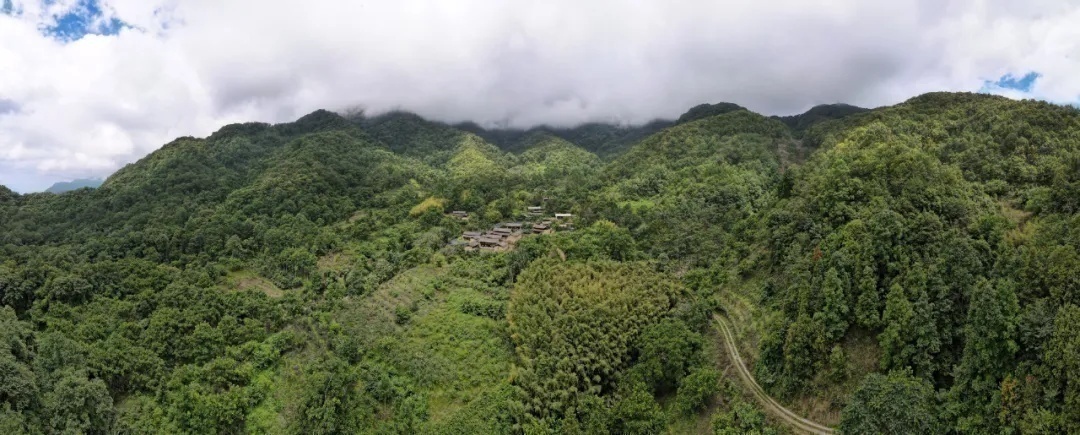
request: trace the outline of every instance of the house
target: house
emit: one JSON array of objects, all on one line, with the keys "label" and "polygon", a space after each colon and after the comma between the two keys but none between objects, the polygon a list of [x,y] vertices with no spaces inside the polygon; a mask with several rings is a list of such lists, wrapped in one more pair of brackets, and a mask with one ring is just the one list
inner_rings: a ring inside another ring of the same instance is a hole
[{"label": "house", "polygon": [[569,213],[555,213],[555,219],[562,220],[572,219],[573,215]]},{"label": "house", "polygon": [[523,223],[519,222],[509,222],[511,223],[506,223],[502,225],[503,228],[507,228],[516,231],[520,231],[523,227]]},{"label": "house", "polygon": [[505,246],[505,244],[500,237],[489,236],[485,236],[478,239],[478,243],[480,247],[485,248],[494,248],[502,246]]},{"label": "house", "polygon": [[494,228],[488,235],[496,235],[500,237],[505,237],[509,236],[514,232],[510,228],[504,227],[500,227],[498,228]]},{"label": "house", "polygon": [[551,233],[551,228],[548,224],[544,224],[536,224],[532,225],[532,232],[535,234],[546,234]]},{"label": "house", "polygon": [[451,214],[453,217],[461,219],[468,219],[468,213],[465,211],[452,211]]},{"label": "house", "polygon": [[464,232],[462,237],[467,240],[471,240],[480,238],[483,234],[480,232],[471,231],[469,232]]},{"label": "house", "polygon": [[531,207],[527,207],[527,212],[528,214],[533,216],[537,216],[543,213],[544,210],[543,207],[537,206],[529,206]]},{"label": "house", "polygon": [[502,243],[502,237],[491,235],[486,235],[476,240],[482,246],[495,246]]}]

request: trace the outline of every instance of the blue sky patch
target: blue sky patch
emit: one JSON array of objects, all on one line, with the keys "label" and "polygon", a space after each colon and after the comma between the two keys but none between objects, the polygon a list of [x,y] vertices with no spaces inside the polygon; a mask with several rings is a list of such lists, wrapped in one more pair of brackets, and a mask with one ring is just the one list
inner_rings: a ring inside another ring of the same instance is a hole
[{"label": "blue sky patch", "polygon": [[89,34],[112,35],[117,33],[127,25],[116,18],[104,19],[102,11],[97,0],[82,0],[77,7],[65,15],[57,17],[55,25],[45,29],[46,34],[65,41],[72,41],[77,40]]},{"label": "blue sky patch", "polygon": [[983,90],[1002,89],[1014,90],[1027,93],[1031,91],[1034,84],[1041,74],[1033,71],[1021,76],[1017,76],[1011,73],[1004,75],[996,81],[984,81]]},{"label": "blue sky patch", "polygon": [[[113,35],[129,25],[118,19],[114,18],[106,19],[101,6],[98,0],[80,0],[75,7],[59,15],[53,16],[50,24],[39,28],[45,35],[63,41],[75,41],[89,34],[106,35]],[[12,0],[0,0],[0,13],[18,15],[21,11],[15,10]],[[56,0],[45,0],[45,6],[52,4]]]}]

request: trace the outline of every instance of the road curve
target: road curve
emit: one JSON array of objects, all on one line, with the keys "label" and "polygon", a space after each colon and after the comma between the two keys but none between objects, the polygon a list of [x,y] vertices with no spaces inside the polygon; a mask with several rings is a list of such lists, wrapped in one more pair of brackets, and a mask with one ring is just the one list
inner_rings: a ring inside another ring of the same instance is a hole
[{"label": "road curve", "polygon": [[735,338],[725,319],[714,313],[713,318],[722,337],[729,355],[741,380],[752,392],[755,397],[767,412],[786,423],[796,431],[812,434],[834,434],[834,429],[814,422],[798,415],[783,406],[768,395],[756,381],[740,356],[735,342]]}]

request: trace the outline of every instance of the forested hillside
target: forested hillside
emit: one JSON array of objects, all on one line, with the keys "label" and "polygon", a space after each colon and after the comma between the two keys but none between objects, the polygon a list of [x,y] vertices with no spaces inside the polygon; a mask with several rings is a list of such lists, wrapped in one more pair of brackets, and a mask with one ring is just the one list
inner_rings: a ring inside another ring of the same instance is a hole
[{"label": "forested hillside", "polygon": [[521,129],[486,129],[473,123],[465,123],[454,126],[459,130],[471,132],[480,136],[489,142],[505,150],[512,152],[520,152],[527,148],[530,143],[529,138],[538,134],[544,134],[561,138],[597,155],[603,159],[610,160],[622,154],[639,141],[674,124],[673,122],[665,120],[655,120],[643,125],[619,125],[600,123],[588,123],[569,128],[561,128],[546,126],[535,127],[527,130]]},{"label": "forested hillside", "polygon": [[[696,106],[678,119],[634,127],[592,124],[571,128],[488,130],[473,124],[450,126],[401,111],[367,118],[317,111],[290,124],[230,124],[206,138],[180,138],[112,175],[100,188],[21,196],[0,187],[0,433],[251,433],[284,434],[379,433],[622,433],[788,433],[791,429],[756,402],[735,375],[711,318],[729,318],[741,352],[765,391],[796,412],[849,433],[1080,433],[1080,175],[1080,111],[1074,108],[974,94],[934,93],[871,111],[843,105],[821,106],[796,117],[769,118],[730,103]],[[493,253],[462,249],[460,235],[530,218],[527,206],[572,216],[574,224],[525,236],[510,249]]]}]

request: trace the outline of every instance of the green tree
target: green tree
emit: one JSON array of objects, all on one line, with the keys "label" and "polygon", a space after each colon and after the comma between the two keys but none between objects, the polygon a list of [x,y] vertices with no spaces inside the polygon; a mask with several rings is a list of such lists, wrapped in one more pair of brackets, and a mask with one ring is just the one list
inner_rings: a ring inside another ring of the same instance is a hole
[{"label": "green tree", "polygon": [[639,339],[640,343],[639,348],[638,367],[652,386],[654,392],[662,394],[674,390],[693,365],[702,347],[702,338],[699,334],[690,330],[681,320],[666,319],[644,329]]},{"label": "green tree", "polygon": [[308,367],[303,395],[300,400],[296,419],[290,424],[291,432],[301,434],[325,434],[356,433],[364,411],[358,407],[362,402],[354,388],[360,376],[345,362],[338,357],[330,357]]},{"label": "green tree", "polygon": [[24,415],[11,409],[9,404],[5,403],[0,406],[0,433],[13,434],[30,434],[34,433],[27,424]]},{"label": "green tree", "polygon": [[846,331],[848,326],[847,315],[850,309],[848,305],[848,298],[845,291],[844,284],[835,268],[830,268],[826,273],[821,287],[823,306],[821,310],[815,314],[825,326],[826,340],[832,342],[840,339]]},{"label": "green tree", "polygon": [[833,382],[842,382],[848,377],[847,358],[842,346],[839,344],[833,346],[828,357],[829,377]]},{"label": "green tree", "polygon": [[13,309],[9,307],[0,307],[0,402],[15,412],[27,409],[34,405],[38,398],[38,388],[34,373],[31,365],[35,357],[33,335],[30,325],[25,322],[19,321]]},{"label": "green tree", "polygon": [[914,316],[914,310],[903,288],[898,284],[893,284],[890,288],[886,302],[886,306],[882,321],[886,327],[878,337],[883,353],[881,364],[882,369],[898,368],[903,367],[906,361],[905,355],[906,351],[906,336],[909,332],[909,325]]},{"label": "green tree", "polygon": [[733,397],[730,403],[730,409],[725,412],[715,412],[711,424],[713,433],[717,435],[739,435],[743,434],[764,435],[775,435],[780,432],[767,425],[765,414],[755,406],[740,399]]},{"label": "green tree", "polygon": [[788,375],[787,379],[789,382],[786,386],[789,390],[797,387],[812,374],[816,363],[825,356],[825,328],[821,322],[805,315],[800,317],[788,327],[784,348],[784,372]]},{"label": "green tree", "polygon": [[709,367],[700,367],[692,372],[684,378],[680,384],[677,394],[675,408],[685,414],[691,414],[700,411],[706,407],[719,390],[719,382],[720,374],[715,368]]},{"label": "green tree", "polygon": [[99,342],[90,349],[89,364],[100,378],[104,380],[112,391],[118,393],[127,393],[135,391],[153,391],[161,382],[162,375],[165,370],[165,363],[153,352],[132,342],[119,334],[113,334],[106,340]]},{"label": "green tree", "polygon": [[85,371],[65,371],[54,384],[51,390],[45,393],[42,398],[43,412],[46,416],[48,430],[53,433],[107,434],[111,432],[114,416],[113,401],[104,382],[99,379],[89,379]]},{"label": "green tree", "polygon": [[657,403],[649,390],[648,386],[640,382],[633,382],[620,396],[612,411],[612,433],[629,434],[656,434],[663,430],[665,421],[663,411]]},{"label": "green tree", "polygon": [[879,326],[881,322],[880,315],[880,297],[877,285],[877,278],[870,267],[866,266],[859,272],[857,285],[858,291],[858,298],[856,302],[855,315],[858,324],[867,328],[875,328]]},{"label": "green tree", "polygon": [[957,416],[957,430],[961,432],[997,432],[997,412],[1000,400],[1000,385],[1005,376],[1013,367],[1015,354],[1018,350],[1017,338],[1017,322],[1020,311],[1013,283],[1006,281],[993,282],[982,279],[974,288],[969,306],[968,317],[965,327],[965,346],[962,360],[955,372],[955,383],[950,393],[952,404],[958,408],[954,411]]},{"label": "green tree", "polygon": [[853,395],[841,414],[840,430],[844,433],[861,434],[866,433],[887,434],[940,433],[944,430],[939,420],[939,411],[933,388],[927,381],[912,377],[909,373],[901,371],[892,371],[888,375],[872,374],[866,377]]},{"label": "green tree", "polygon": [[1080,324],[1080,307],[1071,304],[1061,307],[1054,322],[1054,332],[1046,350],[1045,358],[1052,371],[1054,381],[1060,388],[1060,401],[1063,411],[1062,416],[1065,432],[1080,431],[1080,330],[1075,326]]}]

